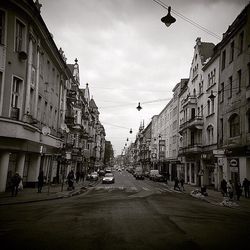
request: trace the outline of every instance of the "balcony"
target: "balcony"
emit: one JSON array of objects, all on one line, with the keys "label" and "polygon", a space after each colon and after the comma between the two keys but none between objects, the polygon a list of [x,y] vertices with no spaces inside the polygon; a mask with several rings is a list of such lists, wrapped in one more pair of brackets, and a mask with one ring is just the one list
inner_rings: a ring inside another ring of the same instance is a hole
[{"label": "balcony", "polygon": [[187,96],[186,98],[181,101],[181,106],[183,107],[188,105],[192,105],[192,106],[197,104],[197,97],[195,96]]},{"label": "balcony", "polygon": [[192,154],[200,154],[202,151],[202,145],[200,144],[193,144],[188,146],[180,148],[179,149],[179,154],[177,155],[181,156],[179,155]]},{"label": "balcony", "polygon": [[189,120],[181,124],[180,123],[180,127],[179,132],[181,132],[186,129],[191,128],[189,129],[193,128],[191,129],[197,129],[201,130],[202,129],[204,124],[203,117],[201,116],[194,116],[196,117],[192,118]]}]

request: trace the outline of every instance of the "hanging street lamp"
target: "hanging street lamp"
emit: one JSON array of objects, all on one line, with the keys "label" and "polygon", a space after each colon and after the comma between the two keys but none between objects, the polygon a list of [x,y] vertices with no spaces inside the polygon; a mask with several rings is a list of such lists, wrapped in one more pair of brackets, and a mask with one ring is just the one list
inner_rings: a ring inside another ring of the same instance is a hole
[{"label": "hanging street lamp", "polygon": [[170,11],[171,13],[171,8],[169,5],[168,10],[168,14],[165,16],[161,18],[161,21],[168,27],[177,20],[175,18],[171,16]]},{"label": "hanging street lamp", "polygon": [[135,108],[139,111],[143,108],[140,106],[140,102],[139,102],[137,107]]}]

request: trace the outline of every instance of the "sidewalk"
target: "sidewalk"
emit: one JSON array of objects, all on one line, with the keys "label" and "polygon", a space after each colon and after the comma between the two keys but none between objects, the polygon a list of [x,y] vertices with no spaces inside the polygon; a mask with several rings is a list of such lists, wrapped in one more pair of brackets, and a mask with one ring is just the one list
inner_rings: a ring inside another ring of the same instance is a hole
[{"label": "sidewalk", "polygon": [[51,184],[50,187],[46,185],[43,188],[41,193],[37,193],[37,188],[25,188],[21,191],[19,191],[17,196],[16,197],[12,197],[11,195],[11,191],[2,193],[0,193],[0,206],[9,205],[20,204],[36,202],[50,200],[60,199],[70,197],[76,195],[78,195],[86,191],[87,191],[88,187],[94,186],[99,182],[97,181],[87,181],[85,180],[84,182],[74,183],[75,189],[71,191],[67,191],[67,184],[64,184],[63,189],[61,184]]},{"label": "sidewalk", "polygon": [[[200,187],[194,186],[188,184],[184,184],[184,188],[185,190],[183,193],[184,193],[190,195],[195,198],[205,201],[213,205],[222,206],[233,208],[240,208],[250,210],[250,198],[245,198],[243,194],[240,198],[240,201],[236,201],[236,199],[232,202],[227,201],[228,199],[223,197],[220,191],[217,191],[213,189],[207,189],[208,196],[204,196],[199,194],[192,194],[192,191],[197,190],[201,191],[200,190]],[[168,181],[168,185],[171,190],[180,193],[182,193],[182,192],[175,190],[174,189],[174,182]]]}]

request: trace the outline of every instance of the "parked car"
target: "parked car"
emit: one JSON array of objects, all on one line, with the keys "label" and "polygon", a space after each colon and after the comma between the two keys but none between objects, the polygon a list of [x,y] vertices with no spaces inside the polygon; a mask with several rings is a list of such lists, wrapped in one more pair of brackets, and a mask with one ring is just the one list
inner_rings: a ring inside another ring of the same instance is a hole
[{"label": "parked car", "polygon": [[164,176],[160,174],[157,174],[153,176],[153,181],[161,182],[165,181],[165,180]]},{"label": "parked car", "polygon": [[148,178],[149,178],[150,172],[146,171],[144,174],[145,177]]},{"label": "parked car", "polygon": [[108,183],[115,183],[115,179],[113,174],[111,173],[106,173],[102,180],[102,182],[103,184]]},{"label": "parked car", "polygon": [[150,172],[149,176],[150,180],[153,180],[154,176],[158,174],[159,174],[159,170],[150,170]]},{"label": "parked car", "polygon": [[144,180],[144,175],[141,173],[136,173],[135,178],[137,179]]},{"label": "parked car", "polygon": [[99,172],[99,176],[104,176],[105,175],[105,171],[104,170],[100,170]]},{"label": "parked car", "polygon": [[98,173],[96,172],[92,172],[90,175],[90,180],[92,180],[97,181],[98,179]]}]

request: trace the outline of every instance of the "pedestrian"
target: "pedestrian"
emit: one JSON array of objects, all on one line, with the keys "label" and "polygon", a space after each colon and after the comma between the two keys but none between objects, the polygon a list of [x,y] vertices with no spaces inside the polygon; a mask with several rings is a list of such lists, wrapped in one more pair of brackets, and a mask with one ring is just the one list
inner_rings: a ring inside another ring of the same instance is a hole
[{"label": "pedestrian", "polygon": [[71,170],[68,175],[67,177],[68,185],[68,190],[70,190],[74,189],[74,184],[73,186],[74,182],[74,172],[75,171]]},{"label": "pedestrian", "polygon": [[235,184],[235,188],[237,199],[238,202],[240,199],[240,197],[242,193],[242,189],[240,181],[236,180]]},{"label": "pedestrian", "polygon": [[178,177],[175,177],[174,184],[174,190],[177,190],[177,188],[180,192],[179,181]]},{"label": "pedestrian", "polygon": [[183,177],[180,178],[181,190],[184,191],[185,191],[184,186],[184,182],[185,182]]},{"label": "pedestrian", "polygon": [[249,193],[250,193],[249,191],[250,187],[250,181],[246,178],[244,178],[242,185],[244,189],[245,198],[249,198],[250,197]]},{"label": "pedestrian", "polygon": [[202,185],[201,188],[201,194],[205,196],[208,196],[207,189],[206,185]]},{"label": "pedestrian", "polygon": [[11,187],[12,193],[12,197],[15,196],[17,196],[18,192],[18,188],[21,181],[21,177],[17,172],[13,175],[15,176],[12,176],[11,181]]},{"label": "pedestrian", "polygon": [[233,184],[231,180],[229,180],[229,182],[227,184],[227,192],[229,196],[230,200],[234,199],[233,198],[234,192],[234,188]]},{"label": "pedestrian", "polygon": [[227,195],[227,181],[223,178],[221,182],[221,186],[220,186],[223,197],[226,197]]},{"label": "pedestrian", "polygon": [[78,170],[76,173],[76,183],[78,183],[80,179],[80,172]]},{"label": "pedestrian", "polygon": [[85,175],[83,171],[80,173],[80,175],[81,181],[84,182]]},{"label": "pedestrian", "polygon": [[42,169],[39,173],[38,178],[38,193],[41,193],[44,182],[44,174]]}]

